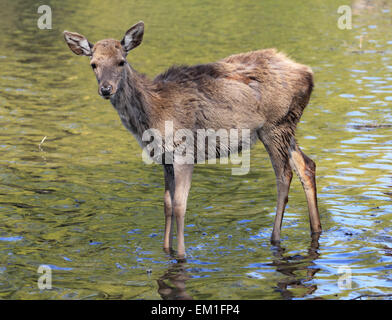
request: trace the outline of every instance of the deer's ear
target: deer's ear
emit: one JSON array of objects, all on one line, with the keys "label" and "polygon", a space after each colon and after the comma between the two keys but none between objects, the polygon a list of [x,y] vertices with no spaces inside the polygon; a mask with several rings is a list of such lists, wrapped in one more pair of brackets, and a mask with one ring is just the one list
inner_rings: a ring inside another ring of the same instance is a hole
[{"label": "deer's ear", "polygon": [[121,42],[123,48],[126,53],[138,46],[142,42],[144,31],[144,23],[145,22],[141,21],[131,27],[126,33],[124,37]]},{"label": "deer's ear", "polygon": [[69,47],[75,54],[79,55],[92,56],[92,48],[93,46],[84,36],[77,33],[70,32],[66,31],[63,32],[65,40],[67,43]]}]

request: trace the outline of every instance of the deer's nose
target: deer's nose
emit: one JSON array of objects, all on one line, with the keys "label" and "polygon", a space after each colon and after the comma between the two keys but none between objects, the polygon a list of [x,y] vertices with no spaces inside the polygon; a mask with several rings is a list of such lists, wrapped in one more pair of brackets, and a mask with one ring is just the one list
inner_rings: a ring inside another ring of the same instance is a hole
[{"label": "deer's nose", "polygon": [[110,96],[110,95],[112,91],[112,86],[110,85],[102,85],[100,89],[102,96]]}]

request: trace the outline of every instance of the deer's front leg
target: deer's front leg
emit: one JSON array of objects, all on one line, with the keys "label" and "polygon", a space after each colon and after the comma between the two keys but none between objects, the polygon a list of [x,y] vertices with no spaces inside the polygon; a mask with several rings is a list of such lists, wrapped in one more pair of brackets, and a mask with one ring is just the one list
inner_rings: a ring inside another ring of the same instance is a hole
[{"label": "deer's front leg", "polygon": [[164,167],[165,190],[164,197],[164,207],[165,221],[164,244],[164,250],[168,252],[172,249],[173,230],[174,220],[173,216],[172,199],[174,195],[174,170],[173,165],[167,163]]},{"label": "deer's front leg", "polygon": [[187,204],[187,200],[191,184],[193,169],[193,164],[176,164],[175,162],[174,167],[174,195],[172,199],[173,212],[176,219],[177,229],[177,247],[178,255],[181,259],[185,257],[184,230],[184,223],[185,215]]}]

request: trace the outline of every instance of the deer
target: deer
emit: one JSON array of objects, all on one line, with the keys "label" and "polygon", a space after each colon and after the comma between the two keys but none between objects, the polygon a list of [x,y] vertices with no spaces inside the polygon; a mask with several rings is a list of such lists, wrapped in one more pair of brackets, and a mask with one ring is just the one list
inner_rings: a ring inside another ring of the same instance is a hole
[{"label": "deer", "polygon": [[[299,177],[307,201],[311,235],[320,234],[322,230],[317,201],[316,176],[316,163],[300,149],[295,137],[296,127],[309,101],[314,84],[312,71],[310,67],[298,63],[275,49],[264,49],[232,55],[215,62],[190,66],[175,65],[152,79],[136,71],[127,60],[129,52],[139,46],[142,42],[145,28],[144,22],[140,21],[131,27],[125,34],[122,40],[104,39],[92,44],[82,35],[74,32],[64,31],[63,35],[71,51],[77,55],[89,57],[91,66],[98,82],[98,92],[101,97],[110,101],[126,129],[130,131],[142,147],[147,143],[142,140],[143,132],[153,127],[163,131],[164,122],[169,120],[173,122],[174,129],[184,128],[193,132],[200,128],[249,129],[250,135],[249,149],[260,139],[268,153],[276,178],[277,194],[276,211],[270,243],[279,243],[283,217],[288,198],[293,172]],[[163,246],[165,251],[175,252],[173,248],[174,219],[177,229],[177,256],[185,258],[184,223],[188,197],[195,163],[183,163],[176,160],[166,162],[163,156],[161,163],[164,174],[164,214],[165,220]],[[225,155],[217,149],[215,158]]]}]

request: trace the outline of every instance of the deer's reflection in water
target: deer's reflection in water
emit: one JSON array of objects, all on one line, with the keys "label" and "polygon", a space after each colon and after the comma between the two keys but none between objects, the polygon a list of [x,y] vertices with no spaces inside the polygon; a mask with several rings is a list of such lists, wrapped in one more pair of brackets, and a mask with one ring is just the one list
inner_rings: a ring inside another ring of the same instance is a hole
[{"label": "deer's reflection in water", "polygon": [[185,259],[178,259],[176,263],[171,264],[167,272],[157,280],[158,286],[158,292],[163,300],[192,300],[193,298],[186,291],[186,281],[191,278],[186,270],[187,263]]},{"label": "deer's reflection in water", "polygon": [[[318,250],[319,248],[319,234],[314,234],[306,254],[302,255],[296,255],[292,256],[285,254],[285,248],[281,246],[279,242],[273,244],[271,248],[274,257],[273,261],[270,265],[277,269],[275,270],[286,277],[278,281],[276,287],[284,299],[301,298],[313,293],[317,289],[317,285],[310,283],[314,276],[320,269],[316,267],[315,261],[319,256]],[[158,286],[158,292],[163,300],[193,300],[192,296],[186,292],[186,283],[191,277],[187,270],[187,263],[185,259],[178,259],[176,263],[172,263],[165,274],[157,280]],[[304,289],[302,290],[295,290],[295,294],[291,289]],[[306,272],[304,277],[299,275]]]},{"label": "deer's reflection in water", "polygon": [[[277,282],[277,289],[281,294],[284,299],[300,298],[311,294],[317,290],[317,285],[311,283],[316,273],[320,270],[314,262],[320,255],[318,252],[319,246],[319,240],[320,234],[313,234],[310,246],[308,249],[307,254],[303,255],[299,255],[289,256],[285,254],[285,248],[281,247],[280,243],[273,243],[272,251],[275,258],[271,265],[275,267],[277,271],[285,276],[285,277]],[[303,290],[295,290],[294,294],[290,289],[301,289]],[[300,274],[306,272],[306,276],[300,276]]]}]

